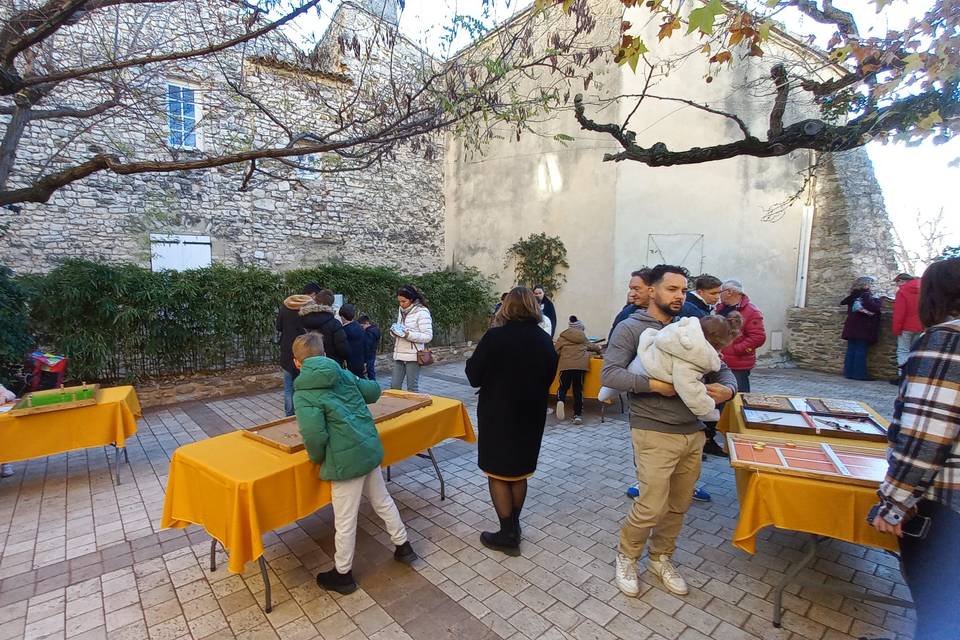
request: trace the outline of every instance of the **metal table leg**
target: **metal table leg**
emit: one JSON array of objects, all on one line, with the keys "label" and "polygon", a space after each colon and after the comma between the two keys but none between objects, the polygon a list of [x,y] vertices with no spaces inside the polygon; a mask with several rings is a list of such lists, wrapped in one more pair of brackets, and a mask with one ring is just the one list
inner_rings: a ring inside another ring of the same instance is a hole
[{"label": "metal table leg", "polygon": [[[266,562],[264,556],[260,555],[258,562],[263,580],[265,589],[264,609],[266,613],[272,613],[272,591]],[[212,538],[210,549],[210,572],[216,571],[216,552],[217,540]]]},{"label": "metal table leg", "polygon": [[443,476],[437,461],[432,451],[432,448],[428,448],[426,454],[420,453],[416,454],[419,458],[429,459],[432,463],[440,483],[440,488],[441,500],[445,500],[445,484]]},{"label": "metal table leg", "polygon": [[119,447],[115,444],[111,444],[115,449],[115,458],[114,462],[116,471],[116,483],[117,485],[121,484],[120,467],[120,455],[122,451],[125,462],[130,466],[132,476],[132,465],[130,465],[128,453],[126,447]]},{"label": "metal table leg", "polygon": [[811,565],[816,558],[819,540],[827,539],[821,536],[812,536],[807,550],[803,557],[787,571],[774,590],[774,618],[773,625],[778,628],[781,626],[782,616],[782,597],[785,587],[791,583],[862,601],[877,602],[907,608],[915,608],[912,602],[895,597],[879,595],[862,592],[852,587],[844,585],[828,585],[797,577],[801,571]]}]

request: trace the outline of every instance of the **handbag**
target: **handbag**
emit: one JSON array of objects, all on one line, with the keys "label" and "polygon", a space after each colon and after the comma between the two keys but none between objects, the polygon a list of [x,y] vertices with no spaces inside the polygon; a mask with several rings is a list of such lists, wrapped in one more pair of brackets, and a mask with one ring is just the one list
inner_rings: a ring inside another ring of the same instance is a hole
[{"label": "handbag", "polygon": [[431,351],[425,347],[417,349],[417,361],[420,366],[428,366],[434,363],[434,358]]}]

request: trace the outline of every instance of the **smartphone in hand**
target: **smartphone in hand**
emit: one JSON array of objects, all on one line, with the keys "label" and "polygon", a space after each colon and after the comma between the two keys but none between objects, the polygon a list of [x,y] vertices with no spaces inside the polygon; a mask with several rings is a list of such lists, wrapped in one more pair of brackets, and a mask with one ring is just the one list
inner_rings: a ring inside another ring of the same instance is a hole
[{"label": "smartphone in hand", "polygon": [[[901,530],[903,535],[925,540],[929,532],[931,521],[930,517],[916,515],[902,523]],[[867,522],[872,524],[879,512],[879,505],[874,505],[867,514]]]}]

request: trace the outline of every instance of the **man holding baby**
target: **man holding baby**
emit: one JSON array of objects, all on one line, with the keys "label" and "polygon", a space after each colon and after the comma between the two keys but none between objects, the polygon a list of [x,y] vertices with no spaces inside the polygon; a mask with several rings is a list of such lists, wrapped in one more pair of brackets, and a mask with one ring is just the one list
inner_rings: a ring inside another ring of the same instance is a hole
[{"label": "man holding baby", "polygon": [[[616,585],[627,596],[637,596],[639,592],[636,561],[640,558],[649,538],[649,557],[647,568],[658,576],[666,589],[680,596],[689,592],[685,581],[670,559],[700,474],[701,456],[705,439],[704,424],[677,393],[673,384],[641,374],[632,373],[628,368],[637,356],[642,334],[648,329],[659,331],[671,323],[680,313],[685,300],[688,274],[684,268],[670,265],[658,265],[651,270],[648,279],[651,295],[648,308],[638,310],[617,325],[612,334],[605,355],[601,379],[604,386],[628,393],[630,401],[630,426],[640,490],[622,527],[616,564]],[[730,400],[737,391],[736,377],[717,359],[718,370],[706,372],[703,381],[706,393],[715,404]]]}]

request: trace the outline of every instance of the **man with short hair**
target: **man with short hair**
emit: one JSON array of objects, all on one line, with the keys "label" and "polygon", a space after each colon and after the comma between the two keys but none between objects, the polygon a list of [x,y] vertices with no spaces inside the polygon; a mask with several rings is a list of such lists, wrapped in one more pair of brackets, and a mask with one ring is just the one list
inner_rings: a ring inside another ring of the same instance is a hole
[{"label": "man with short hair", "polygon": [[[540,305],[542,313],[550,322],[548,333],[553,337],[555,333],[557,324],[557,318],[554,304],[550,298],[545,295],[544,286],[539,284],[534,287],[533,291]],[[543,327],[545,328],[546,322]]]},{"label": "man with short hair", "polygon": [[750,392],[750,373],[756,364],[756,350],[766,342],[766,336],[763,315],[744,292],[742,281],[735,279],[728,279],[721,284],[720,298],[721,303],[717,308],[717,313],[724,316],[737,310],[743,318],[743,325],[739,336],[728,346],[722,350],[723,359],[736,378],[739,391],[744,394]]},{"label": "man with short hair", "polygon": [[705,317],[712,314],[718,301],[722,283],[720,279],[708,274],[702,274],[693,280],[694,290],[687,292],[684,304],[678,317]]},{"label": "man with short hair", "polygon": [[[649,538],[649,559],[647,567],[658,576],[666,589],[678,595],[688,594],[688,586],[671,559],[700,472],[704,426],[677,395],[673,385],[630,372],[626,368],[636,356],[640,336],[647,328],[662,329],[679,314],[684,302],[688,275],[684,268],[670,265],[657,265],[650,272],[651,296],[647,309],[637,311],[616,326],[606,352],[601,378],[602,385],[629,393],[631,435],[638,478],[642,487],[621,530],[615,576],[616,585],[627,596],[637,596],[639,592],[636,561],[640,558]],[[705,376],[706,390],[716,403],[728,400],[736,393],[736,380],[727,367],[723,364],[720,370]]]},{"label": "man with short hair", "polygon": [[611,327],[608,337],[612,336],[613,330],[620,322],[628,317],[638,310],[646,308],[650,297],[650,285],[648,279],[651,269],[644,267],[631,273],[631,278],[628,285],[627,303],[615,318]]}]

